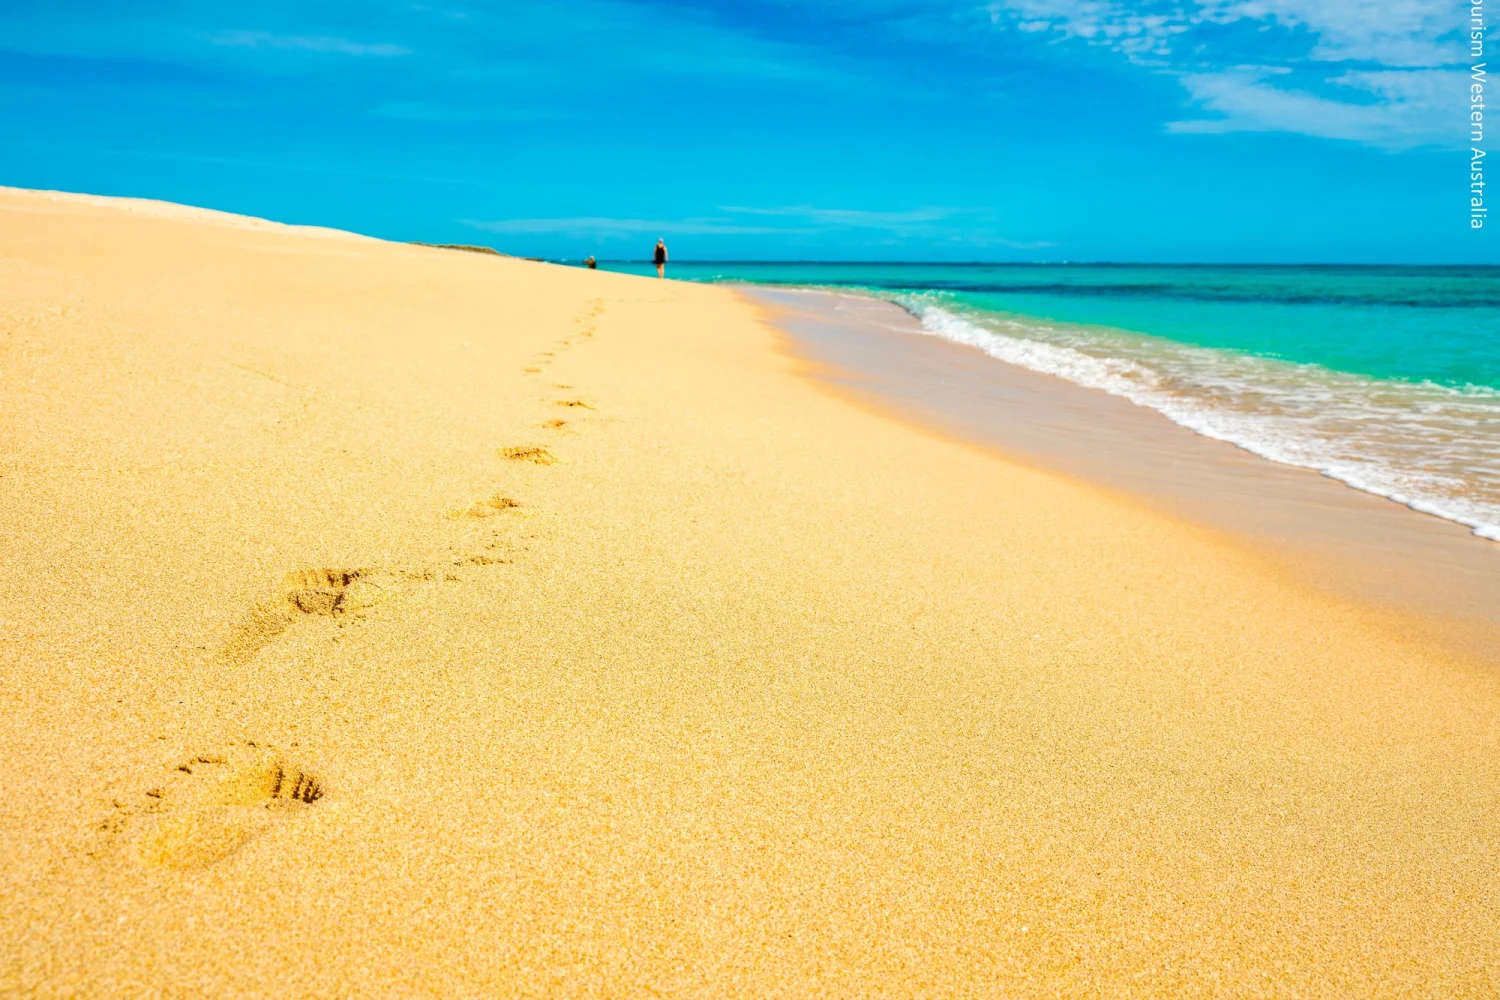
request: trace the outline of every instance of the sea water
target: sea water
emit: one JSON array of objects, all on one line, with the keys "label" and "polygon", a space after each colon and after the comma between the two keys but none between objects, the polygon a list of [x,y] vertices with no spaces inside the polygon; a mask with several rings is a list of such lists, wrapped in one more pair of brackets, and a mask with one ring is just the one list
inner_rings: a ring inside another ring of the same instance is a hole
[{"label": "sea water", "polygon": [[[929,334],[975,347],[1001,360],[1124,397],[1194,430],[1279,462],[1314,469],[1348,484],[1468,526],[1480,535],[1500,541],[1500,267],[1364,267],[756,263],[671,264],[672,278],[846,289],[883,297],[909,309]],[[609,269],[648,273],[650,265],[605,265]]]}]

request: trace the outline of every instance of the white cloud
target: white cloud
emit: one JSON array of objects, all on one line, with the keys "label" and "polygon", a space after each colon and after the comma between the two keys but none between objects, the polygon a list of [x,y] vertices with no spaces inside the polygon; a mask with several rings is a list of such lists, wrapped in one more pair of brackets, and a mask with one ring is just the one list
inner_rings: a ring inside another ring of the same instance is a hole
[{"label": "white cloud", "polygon": [[1349,100],[1324,97],[1276,86],[1273,81],[1282,73],[1263,67],[1242,67],[1220,72],[1183,75],[1182,81],[1197,104],[1217,117],[1170,122],[1168,129],[1175,132],[1217,133],[1237,131],[1282,131],[1368,143],[1396,150],[1426,143],[1440,144],[1462,134],[1463,120],[1451,109],[1463,107],[1451,97],[1463,93],[1464,73],[1437,69],[1411,70],[1350,71],[1330,81],[1348,90]]},{"label": "white cloud", "polygon": [[[1050,243],[1021,243],[984,228],[988,212],[965,208],[906,208],[896,211],[871,211],[864,208],[818,208],[813,205],[790,205],[772,208],[748,208],[741,205],[724,205],[719,210],[740,216],[770,216],[801,220],[805,227],[791,232],[834,232],[843,229],[868,229],[902,240],[942,240],[979,246],[1002,246],[1030,250],[1054,244]],[[956,216],[967,220],[963,225],[951,225],[947,222]]]},{"label": "white cloud", "polygon": [[497,233],[561,235],[580,237],[619,237],[647,235],[772,234],[795,231],[773,227],[740,225],[728,220],[703,219],[663,220],[582,216],[546,218],[513,219],[492,221],[476,220],[461,220],[464,224],[476,229]]},{"label": "white cloud", "polygon": [[[721,211],[735,215],[788,218],[802,220],[804,227],[791,232],[828,232],[844,230],[866,230],[882,232],[898,239],[946,240],[976,245],[1031,249],[1050,246],[1054,244],[1018,242],[996,234],[984,228],[985,213],[974,210],[934,206],[892,211],[826,208],[805,205],[781,207],[722,206]],[[948,224],[955,217],[966,218],[964,225]]]},{"label": "white cloud", "polygon": [[1365,0],[1359,4],[1336,0],[1192,0],[1164,5],[1157,0],[1089,0],[1080,4],[1071,0],[996,0],[987,7],[991,20],[1031,32],[1049,30],[1112,48],[1124,54],[1147,62],[1170,58],[1175,65],[1201,57],[1199,32],[1206,27],[1248,23],[1253,26],[1306,32],[1314,39],[1308,58],[1321,61],[1365,61],[1390,66],[1437,66],[1462,61],[1463,49],[1457,45],[1454,34],[1463,18],[1451,4],[1437,0]]},{"label": "white cloud", "polygon": [[[1205,117],[1173,122],[1167,128],[1180,132],[1283,131],[1369,143],[1392,149],[1428,144],[1462,144],[1465,134],[1459,114],[1464,89],[1455,66],[1463,63],[1467,51],[1458,38],[1467,11],[1442,0],[1193,0],[1167,4],[1154,0],[998,0],[987,7],[991,20],[1033,34],[1044,30],[1116,51],[1131,61],[1176,76]],[[1260,39],[1253,58],[1279,67],[1243,66],[1246,40]]]},{"label": "white cloud", "polygon": [[[813,206],[767,207],[725,206],[722,217],[697,217],[677,220],[586,216],[495,220],[462,220],[465,225],[484,231],[508,234],[539,234],[589,238],[641,238],[661,236],[736,235],[812,236],[854,230],[882,233],[894,242],[912,239],[938,240],[972,245],[1032,249],[1053,246],[1045,242],[1029,243],[1012,240],[972,225],[956,226],[943,223],[956,215],[974,216],[974,211],[934,207],[897,211],[817,208]],[[754,219],[785,220],[785,224],[755,223]]]},{"label": "white cloud", "polygon": [[1081,4],[1063,0],[997,0],[986,8],[993,23],[1010,25],[1029,33],[1053,31],[1066,38],[1073,38],[1111,48],[1138,62],[1159,63],[1171,53],[1173,38],[1190,30],[1190,22],[1179,9],[1172,13],[1143,13],[1123,0],[1094,0]]},{"label": "white cloud", "polygon": [[400,56],[410,54],[411,50],[401,46],[383,43],[361,43],[342,38],[323,36],[288,36],[259,31],[222,31],[212,36],[211,41],[220,46],[293,50],[360,56]]},{"label": "white cloud", "polygon": [[1427,67],[1449,64],[1463,59],[1463,49],[1444,39],[1458,27],[1467,11],[1445,0],[1366,0],[1357,4],[1337,0],[1200,0],[1202,21],[1224,23],[1244,20],[1265,22],[1306,29],[1318,39],[1310,54],[1314,60],[1372,62],[1388,66]]},{"label": "white cloud", "polygon": [[901,211],[875,211],[844,209],[828,209],[805,206],[762,208],[725,206],[721,210],[733,214],[804,218],[815,223],[837,227],[885,229],[907,225],[938,222],[957,214],[961,214],[960,210],[932,207]]}]

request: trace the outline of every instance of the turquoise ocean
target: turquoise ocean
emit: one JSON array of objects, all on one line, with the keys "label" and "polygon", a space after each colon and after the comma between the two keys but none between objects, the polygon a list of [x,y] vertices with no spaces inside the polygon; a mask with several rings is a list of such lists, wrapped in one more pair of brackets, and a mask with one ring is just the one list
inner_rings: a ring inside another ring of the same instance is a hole
[{"label": "turquoise ocean", "polygon": [[[849,290],[892,300],[914,314],[928,334],[975,347],[1000,360],[1118,395],[1194,430],[1279,462],[1310,468],[1358,488],[1468,526],[1481,536],[1500,540],[1500,267],[1358,267],[759,263],[672,263],[674,279]],[[651,265],[604,263],[602,268],[647,274]]]}]

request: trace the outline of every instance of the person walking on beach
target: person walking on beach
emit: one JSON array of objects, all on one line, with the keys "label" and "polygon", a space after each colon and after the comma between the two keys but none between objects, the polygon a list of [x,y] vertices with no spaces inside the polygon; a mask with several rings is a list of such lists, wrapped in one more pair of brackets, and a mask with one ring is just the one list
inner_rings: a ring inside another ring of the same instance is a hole
[{"label": "person walking on beach", "polygon": [[654,250],[654,261],[659,278],[664,278],[664,272],[668,257],[667,249],[663,240],[659,239]]},{"label": "person walking on beach", "polygon": [[583,262],[586,268],[591,269],[597,269],[597,263],[594,256],[590,255]]}]

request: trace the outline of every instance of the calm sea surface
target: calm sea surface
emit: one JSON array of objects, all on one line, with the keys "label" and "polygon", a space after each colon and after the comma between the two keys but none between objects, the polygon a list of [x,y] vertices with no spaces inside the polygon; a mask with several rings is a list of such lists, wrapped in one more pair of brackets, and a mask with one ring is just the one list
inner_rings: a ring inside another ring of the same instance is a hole
[{"label": "calm sea surface", "polygon": [[[917,316],[928,333],[979,348],[1001,360],[1120,395],[1205,435],[1233,443],[1275,461],[1312,468],[1349,484],[1469,526],[1481,535],[1500,540],[1500,267],[1341,267],[695,263],[670,265],[674,279],[852,289],[895,301]],[[649,274],[650,265],[604,264],[606,269]]]}]

